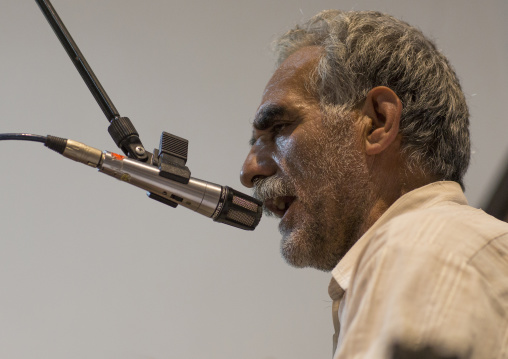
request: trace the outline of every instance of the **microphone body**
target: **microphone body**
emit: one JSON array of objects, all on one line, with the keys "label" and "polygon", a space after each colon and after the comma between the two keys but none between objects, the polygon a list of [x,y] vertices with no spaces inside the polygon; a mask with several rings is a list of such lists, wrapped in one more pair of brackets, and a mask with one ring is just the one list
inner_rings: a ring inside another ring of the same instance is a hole
[{"label": "microphone body", "polygon": [[208,217],[212,217],[220,200],[222,190],[222,186],[193,178],[190,179],[188,184],[185,184],[170,180],[159,175],[160,170],[156,167],[122,156],[105,151],[103,154],[103,160],[99,167],[99,172],[106,174],[157,195],[170,201],[174,202]]},{"label": "microphone body", "polygon": [[158,167],[114,153],[97,149],[76,141],[49,136],[46,146],[60,153],[65,157],[96,168],[101,172],[122,181],[143,189],[149,192],[149,196],[173,207],[180,205],[210,218],[217,222],[223,223],[247,230],[253,230],[258,224],[262,215],[262,203],[258,200],[231,188],[191,177],[188,183],[181,183],[159,175],[160,171]]}]

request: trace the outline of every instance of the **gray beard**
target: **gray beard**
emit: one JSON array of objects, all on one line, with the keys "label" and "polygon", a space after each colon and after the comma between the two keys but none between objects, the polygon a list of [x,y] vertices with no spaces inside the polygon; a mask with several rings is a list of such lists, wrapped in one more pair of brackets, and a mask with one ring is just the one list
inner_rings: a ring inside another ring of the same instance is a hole
[{"label": "gray beard", "polygon": [[[287,172],[298,176],[270,177],[255,182],[255,196],[262,200],[279,196],[297,196],[299,204],[304,209],[290,221],[286,220],[280,223],[279,230],[282,236],[281,245],[281,253],[289,265],[297,267],[313,267],[320,270],[328,271],[334,268],[337,264],[358,239],[360,230],[370,210],[369,201],[372,197],[368,177],[368,172],[363,155],[356,142],[352,115],[337,122],[327,124],[329,128],[316,135],[312,142],[317,145],[307,150],[304,155],[294,154],[294,158],[287,158]],[[303,182],[306,187],[302,187]]]}]

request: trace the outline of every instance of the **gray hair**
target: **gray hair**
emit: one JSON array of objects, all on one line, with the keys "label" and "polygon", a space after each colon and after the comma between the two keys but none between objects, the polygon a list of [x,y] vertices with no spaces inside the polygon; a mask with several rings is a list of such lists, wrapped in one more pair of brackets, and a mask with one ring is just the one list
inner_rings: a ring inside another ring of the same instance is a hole
[{"label": "gray hair", "polygon": [[389,15],[369,11],[347,12],[328,10],[316,15],[303,25],[295,27],[276,41],[275,47],[279,65],[290,55],[302,47],[317,45],[323,47],[324,52],[317,68],[312,86],[320,97],[323,108],[336,107],[349,111],[360,107],[371,89],[377,86],[388,86],[398,95],[403,105],[400,128],[402,139],[401,150],[410,171],[415,172],[422,171],[438,179],[456,181],[464,188],[462,180],[470,160],[469,117],[467,105],[458,78],[444,55],[439,52],[434,44],[417,29]]}]

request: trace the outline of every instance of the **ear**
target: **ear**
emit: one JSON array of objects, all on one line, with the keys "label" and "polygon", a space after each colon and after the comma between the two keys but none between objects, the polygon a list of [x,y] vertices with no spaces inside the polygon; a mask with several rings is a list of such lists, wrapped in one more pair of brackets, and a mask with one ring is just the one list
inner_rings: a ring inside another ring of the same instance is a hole
[{"label": "ear", "polygon": [[381,86],[376,87],[369,91],[365,102],[362,109],[362,115],[370,120],[370,127],[366,134],[365,149],[367,155],[375,155],[380,153],[390,146],[395,140],[399,132],[400,119],[402,110],[402,104],[398,96],[388,87]]}]

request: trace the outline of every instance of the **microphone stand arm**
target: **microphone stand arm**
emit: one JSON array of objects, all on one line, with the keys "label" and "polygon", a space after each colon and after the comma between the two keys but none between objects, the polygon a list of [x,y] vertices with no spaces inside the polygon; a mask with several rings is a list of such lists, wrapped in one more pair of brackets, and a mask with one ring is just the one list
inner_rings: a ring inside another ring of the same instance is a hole
[{"label": "microphone stand arm", "polygon": [[49,0],[35,0],[78,71],[89,89],[110,123],[108,131],[119,148],[129,157],[144,162],[148,161],[150,154],[146,151],[132,122],[126,117],[121,117],[114,105],[102,86],[89,65],[55,10]]}]

